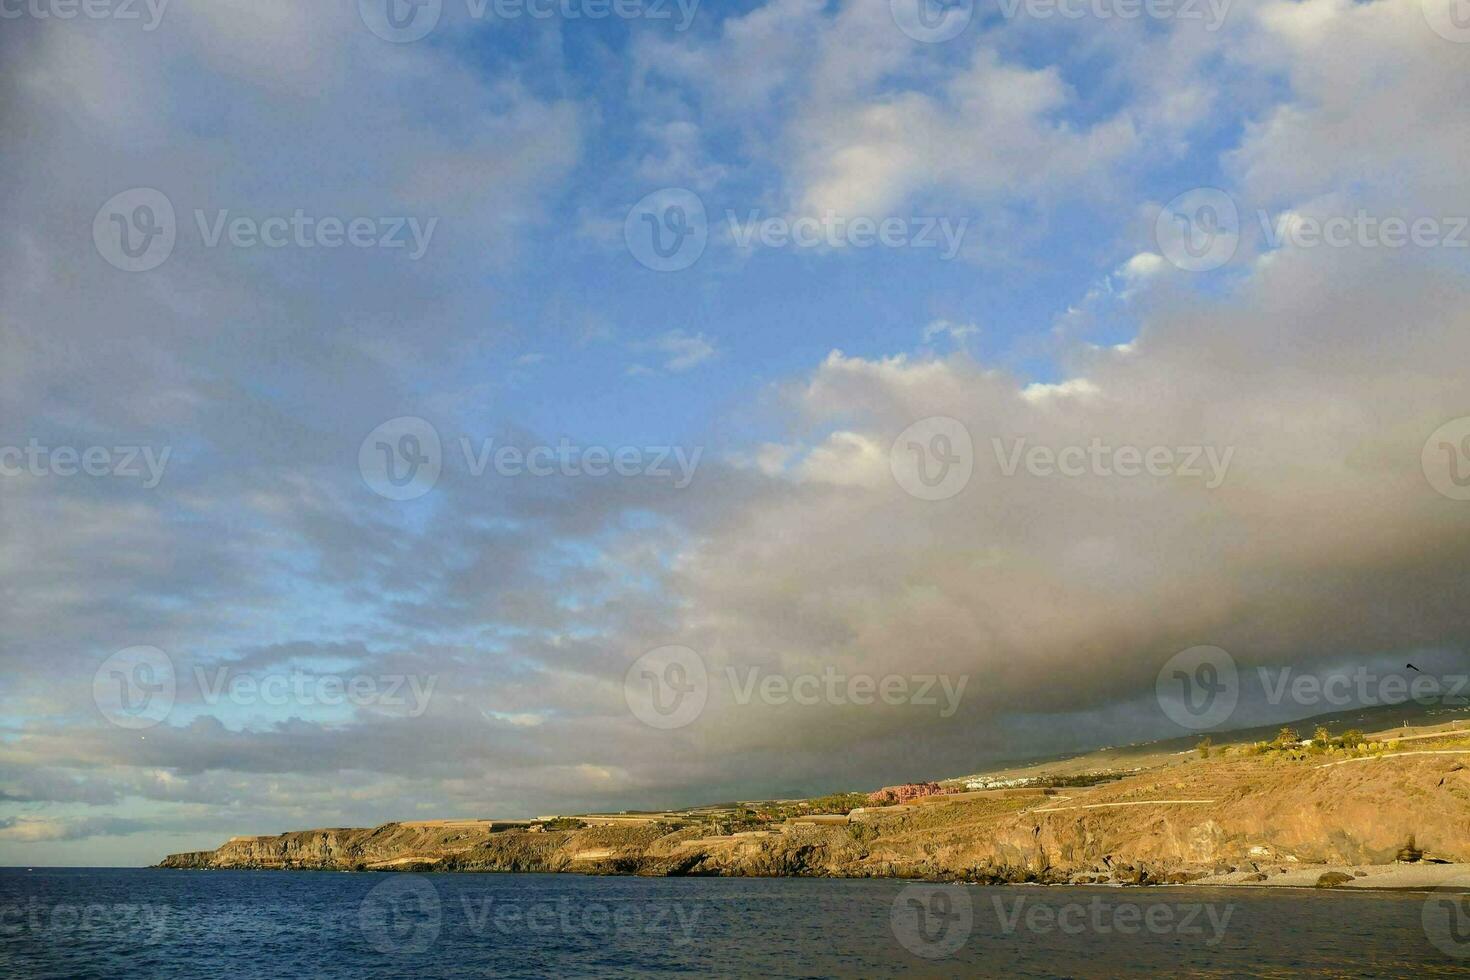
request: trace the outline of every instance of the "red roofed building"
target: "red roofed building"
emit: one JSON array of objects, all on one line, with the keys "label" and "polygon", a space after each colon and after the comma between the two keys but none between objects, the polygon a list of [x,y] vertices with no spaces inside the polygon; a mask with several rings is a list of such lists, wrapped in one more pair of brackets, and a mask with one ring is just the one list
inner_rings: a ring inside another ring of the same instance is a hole
[{"label": "red roofed building", "polygon": [[937,783],[927,782],[897,785],[883,788],[869,795],[868,802],[875,805],[883,805],[906,802],[921,797],[943,794],[947,791]]}]

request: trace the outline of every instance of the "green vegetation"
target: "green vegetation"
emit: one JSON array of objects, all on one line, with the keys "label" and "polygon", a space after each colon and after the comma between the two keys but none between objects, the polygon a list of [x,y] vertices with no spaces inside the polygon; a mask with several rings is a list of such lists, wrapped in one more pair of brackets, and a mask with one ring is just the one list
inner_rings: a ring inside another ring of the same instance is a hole
[{"label": "green vegetation", "polygon": [[845,814],[856,808],[863,807],[867,804],[867,795],[860,793],[835,793],[805,801],[810,813],[822,813]]},{"label": "green vegetation", "polygon": [[584,829],[587,825],[585,822],[571,817],[557,817],[542,824],[547,832],[557,831],[564,831]]},{"label": "green vegetation", "polygon": [[1213,744],[1213,740],[1209,735],[1200,740],[1196,747],[1201,758],[1209,758]]},{"label": "green vegetation", "polygon": [[1285,726],[1271,742],[1258,742],[1240,747],[1234,751],[1243,756],[1262,756],[1291,761],[1298,761],[1313,757],[1338,758],[1342,759],[1381,755],[1399,750],[1399,740],[1369,741],[1360,730],[1351,729],[1336,737],[1326,726],[1320,725],[1315,728],[1312,738],[1304,746],[1295,729]]},{"label": "green vegetation", "polygon": [[866,794],[849,792],[829,794],[804,800],[777,802],[732,803],[686,812],[680,822],[680,827],[699,826],[711,835],[720,836],[761,829],[799,817],[823,814],[845,815],[860,807],[871,806]]},{"label": "green vegetation", "polygon": [[1114,772],[1087,772],[1079,774],[1062,776],[1051,776],[1041,779],[1035,786],[1042,788],[1088,787],[1122,779],[1132,773]]},{"label": "green vegetation", "polygon": [[718,822],[727,822],[747,826],[758,826],[762,824],[783,822],[791,818],[817,814],[836,814],[845,815],[857,808],[871,805],[864,793],[836,793],[801,801],[737,807],[732,815],[720,815],[714,819]]}]

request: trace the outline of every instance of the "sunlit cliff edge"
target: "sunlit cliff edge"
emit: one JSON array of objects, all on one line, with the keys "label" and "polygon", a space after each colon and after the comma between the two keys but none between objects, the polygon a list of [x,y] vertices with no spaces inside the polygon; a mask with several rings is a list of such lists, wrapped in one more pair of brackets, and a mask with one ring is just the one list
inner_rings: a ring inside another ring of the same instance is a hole
[{"label": "sunlit cliff edge", "polygon": [[[374,828],[329,828],[233,839],[215,850],[170,855],[159,866],[182,869],[272,869],[530,872],[660,875],[892,877],[998,882],[1149,884],[1297,880],[1306,872],[1408,862],[1470,864],[1470,730],[1448,727],[1393,731],[1355,748],[1251,743],[1181,752],[1153,752],[1098,785],[962,790],[886,806],[861,806],[846,814],[817,815],[793,800],[776,809],[713,807],[670,813],[590,815],[528,822],[475,820],[390,823]],[[1044,767],[1054,772],[1080,771],[1083,758]]]}]

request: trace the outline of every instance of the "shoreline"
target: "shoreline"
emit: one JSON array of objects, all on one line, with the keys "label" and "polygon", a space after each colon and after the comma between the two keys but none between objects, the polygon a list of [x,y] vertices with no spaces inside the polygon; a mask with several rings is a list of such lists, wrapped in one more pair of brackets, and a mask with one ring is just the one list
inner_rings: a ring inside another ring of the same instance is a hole
[{"label": "shoreline", "polygon": [[[1188,883],[1193,886],[1219,887],[1298,888],[1338,891],[1429,891],[1446,888],[1470,891],[1470,864],[1454,863],[1396,863],[1385,865],[1360,864],[1352,865],[1314,865],[1268,876],[1265,880],[1244,880],[1249,873],[1239,871],[1222,875],[1213,875]],[[1331,885],[1319,885],[1316,880],[1333,872],[1350,876],[1351,880]]]},{"label": "shoreline", "polygon": [[[1140,883],[1081,881],[977,881],[897,875],[746,874],[738,875],[651,875],[583,870],[573,871],[514,871],[483,869],[444,869],[430,865],[366,868],[362,869],[294,867],[215,867],[183,868],[155,865],[138,870],[193,871],[297,872],[343,874],[544,875],[568,875],[584,877],[624,877],[668,880],[672,878],[737,880],[747,878],[807,880],[876,881],[1026,888],[1063,889],[1099,888],[1124,890],[1240,888],[1372,893],[1426,893],[1445,890],[1470,893],[1470,864],[1462,863],[1431,864],[1351,865],[1318,865],[1279,872],[1260,881],[1248,870],[1207,876],[1184,882],[1155,881]],[[1333,872],[1351,876],[1351,880],[1329,885],[1319,885],[1318,879]]]}]

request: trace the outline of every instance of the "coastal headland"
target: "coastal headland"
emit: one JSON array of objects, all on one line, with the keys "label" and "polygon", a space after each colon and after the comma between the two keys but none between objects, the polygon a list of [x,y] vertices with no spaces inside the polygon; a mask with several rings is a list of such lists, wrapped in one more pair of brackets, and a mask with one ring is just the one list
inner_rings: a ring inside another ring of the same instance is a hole
[{"label": "coastal headland", "polygon": [[1243,737],[1219,746],[1154,743],[876,793],[719,804],[682,810],[548,816],[521,820],[470,819],[393,822],[371,828],[323,828],[232,839],[214,850],[169,855],[159,867],[183,869],[278,869],[367,871],[518,872],[655,875],[886,877],[992,883],[1155,885],[1175,884],[1372,888],[1425,888],[1470,882],[1470,726],[1460,711],[1448,720],[1342,737],[1291,739],[1285,731],[1269,742]]}]

